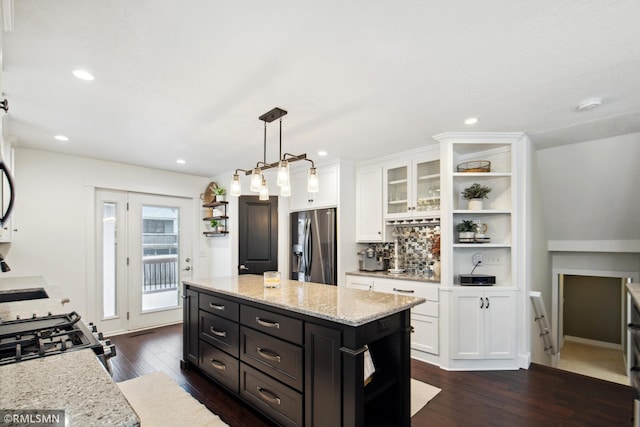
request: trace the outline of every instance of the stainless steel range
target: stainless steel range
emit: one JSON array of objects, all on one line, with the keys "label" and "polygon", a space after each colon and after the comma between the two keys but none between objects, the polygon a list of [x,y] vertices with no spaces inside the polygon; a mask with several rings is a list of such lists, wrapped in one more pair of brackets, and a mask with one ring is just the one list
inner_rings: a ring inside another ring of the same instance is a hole
[{"label": "stainless steel range", "polygon": [[50,313],[46,316],[12,320],[0,322],[0,365],[8,364],[61,353],[91,348],[106,368],[111,373],[109,359],[116,355],[116,350],[109,340],[105,340],[101,332],[91,323],[87,325],[80,321],[81,317],[75,311],[70,313],[54,315]]}]

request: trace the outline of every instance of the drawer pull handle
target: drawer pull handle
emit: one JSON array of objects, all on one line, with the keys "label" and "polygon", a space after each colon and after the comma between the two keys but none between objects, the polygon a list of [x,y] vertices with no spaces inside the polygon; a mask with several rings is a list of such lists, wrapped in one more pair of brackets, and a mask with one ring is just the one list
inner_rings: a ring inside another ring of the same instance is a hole
[{"label": "drawer pull handle", "polygon": [[415,290],[408,289],[410,290],[394,288],[392,289],[396,292],[407,293],[415,293]]},{"label": "drawer pull handle", "polygon": [[226,337],[226,331],[218,331],[216,330],[212,327],[210,327],[210,332],[215,335],[221,337]]},{"label": "drawer pull handle", "polygon": [[213,359],[211,359],[210,362],[214,368],[219,370],[224,371],[226,370],[226,365],[223,363],[217,360]]},{"label": "drawer pull handle", "polygon": [[256,350],[259,355],[264,358],[270,360],[278,362],[281,362],[281,357],[276,353],[269,350],[263,349],[257,346]]},{"label": "drawer pull handle", "polygon": [[276,322],[272,322],[264,320],[259,317],[256,317],[255,319],[258,324],[266,327],[279,329],[280,328],[280,324]]},{"label": "drawer pull handle", "polygon": [[218,310],[223,311],[225,310],[225,306],[224,305],[220,305],[209,302],[209,307]]},{"label": "drawer pull handle", "polygon": [[266,401],[280,405],[281,401],[279,397],[274,393],[270,391],[259,386],[256,386],[257,390],[260,396]]}]

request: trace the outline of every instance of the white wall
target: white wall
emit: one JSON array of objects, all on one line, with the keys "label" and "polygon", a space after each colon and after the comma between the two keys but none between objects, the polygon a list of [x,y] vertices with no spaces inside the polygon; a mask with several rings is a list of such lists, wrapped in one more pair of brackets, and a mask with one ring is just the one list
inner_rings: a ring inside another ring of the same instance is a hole
[{"label": "white wall", "polygon": [[[547,237],[543,211],[543,189],[540,184],[539,165],[535,153],[530,152],[530,173],[529,178],[531,195],[528,216],[530,234],[527,240],[527,251],[530,255],[525,266],[529,276],[530,290],[541,292],[547,314],[551,313],[552,303],[552,294],[551,269],[550,256],[547,250]],[[544,350],[544,343],[539,334],[539,325],[535,322],[530,297],[526,295],[527,326],[530,332],[528,336],[530,341],[531,362],[546,365],[552,364],[550,357]]]},{"label": "white wall", "polygon": [[[557,314],[552,311],[551,299],[552,295],[553,271],[599,271],[640,272],[640,199],[638,189],[640,182],[640,169],[637,164],[640,157],[640,133],[625,135],[544,149],[537,152],[539,201],[538,213],[544,220],[550,252],[547,260],[541,258],[532,264],[533,269],[544,268],[546,279],[532,282],[532,290],[542,291],[547,313],[551,315],[551,323],[557,322]],[[547,364],[548,357],[539,352],[536,330],[532,328],[532,361]]]},{"label": "white wall", "polygon": [[562,146],[538,151],[538,155],[540,185],[543,191],[544,214],[549,240],[621,240],[640,239],[640,193],[638,189],[640,185],[640,133],[626,135]]},{"label": "white wall", "polygon": [[206,178],[102,161],[22,148],[17,148],[15,160],[16,202],[12,225],[19,231],[13,233],[13,242],[0,244],[0,248],[12,270],[2,277],[17,276],[42,275],[49,284],[58,286],[62,293],[71,299],[70,309],[78,311],[87,320],[96,319],[96,296],[95,264],[93,243],[94,229],[94,212],[93,195],[95,187],[192,198],[194,208],[194,275],[209,276],[209,242],[199,233],[202,221],[199,196],[210,180]]}]

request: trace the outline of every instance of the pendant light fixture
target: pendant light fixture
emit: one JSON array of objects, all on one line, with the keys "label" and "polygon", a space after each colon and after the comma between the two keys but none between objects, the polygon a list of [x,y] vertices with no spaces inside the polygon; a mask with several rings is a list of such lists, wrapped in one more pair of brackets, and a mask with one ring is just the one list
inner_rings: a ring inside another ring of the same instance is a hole
[{"label": "pendant light fixture", "polygon": [[[306,153],[297,155],[293,155],[289,153],[282,154],[282,118],[288,112],[280,108],[276,107],[258,118],[264,123],[263,161],[258,161],[255,167],[247,170],[243,169],[236,169],[229,187],[231,196],[240,196],[242,192],[239,172],[243,172],[247,175],[251,175],[250,191],[254,192],[258,192],[260,200],[269,200],[269,192],[267,182],[263,172],[268,169],[277,168],[276,184],[280,189],[280,196],[285,197],[289,197],[291,193],[290,163],[301,160],[305,160],[311,162],[311,167],[308,172],[307,187],[307,192],[319,192],[319,186],[317,172],[313,160],[307,158]],[[267,163],[266,158],[266,140],[267,124],[277,119],[280,119],[279,152],[279,158],[277,162]]]}]

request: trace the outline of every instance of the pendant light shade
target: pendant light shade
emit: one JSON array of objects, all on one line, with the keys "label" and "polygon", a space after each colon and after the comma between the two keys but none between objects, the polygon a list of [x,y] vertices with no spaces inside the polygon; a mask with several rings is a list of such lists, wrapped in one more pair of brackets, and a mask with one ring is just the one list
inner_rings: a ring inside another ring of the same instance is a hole
[{"label": "pendant light shade", "polygon": [[291,186],[289,185],[284,185],[280,187],[280,196],[285,197],[290,197],[291,195]]},{"label": "pendant light shade", "polygon": [[307,191],[311,193],[315,193],[319,191],[319,185],[317,171],[315,167],[311,167],[308,171]]},{"label": "pendant light shade", "polygon": [[259,200],[269,200],[269,192],[266,180],[263,177],[261,184],[261,186],[259,190]]},{"label": "pendant light shade", "polygon": [[261,169],[259,168],[254,168],[252,174],[251,179],[250,190],[254,192],[259,192],[261,188],[262,182],[262,176]]},{"label": "pendant light shade", "polygon": [[242,191],[241,188],[241,184],[239,175],[236,172],[233,176],[232,180],[229,187],[230,189],[230,195],[233,196],[240,196]]},{"label": "pendant light shade", "polygon": [[290,177],[289,162],[286,160],[280,160],[278,169],[277,178],[277,186],[281,187],[285,186],[289,186],[290,182]]},{"label": "pendant light shade", "polygon": [[[260,200],[269,200],[269,191],[265,179],[263,175],[263,171],[277,168],[277,179],[276,183],[280,190],[280,196],[288,198],[291,194],[291,188],[290,163],[302,160],[307,161],[311,163],[311,167],[308,172],[308,182],[307,184],[308,192],[319,192],[319,185],[317,173],[313,160],[307,158],[306,153],[296,155],[282,152],[282,117],[287,114],[286,110],[276,107],[260,116],[258,119],[264,122],[263,160],[256,163],[255,167],[249,170],[237,169],[232,179],[230,186],[230,194],[233,196],[240,196],[242,192],[240,178],[237,171],[242,171],[247,175],[251,175],[250,191],[258,192]],[[267,149],[266,145],[267,141],[267,124],[280,118],[280,135],[279,142],[280,146],[279,157],[277,162],[268,163],[266,159]]]}]

